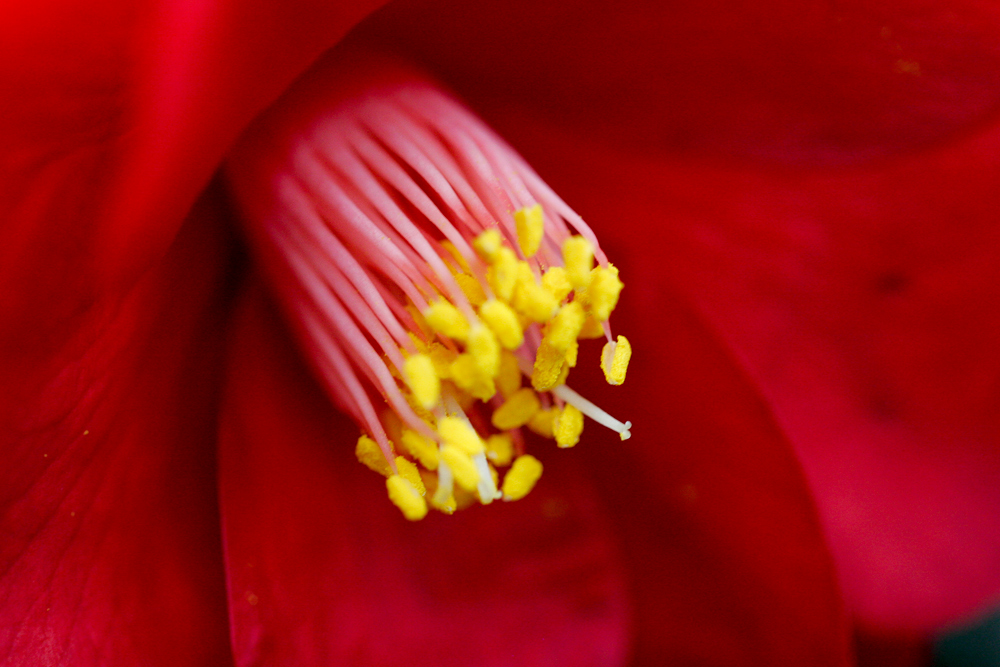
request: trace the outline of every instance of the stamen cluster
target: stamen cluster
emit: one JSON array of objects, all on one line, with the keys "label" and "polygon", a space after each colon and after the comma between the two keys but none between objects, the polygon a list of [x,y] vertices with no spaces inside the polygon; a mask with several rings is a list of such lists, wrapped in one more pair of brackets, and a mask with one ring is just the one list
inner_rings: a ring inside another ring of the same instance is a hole
[{"label": "stamen cluster", "polygon": [[[408,519],[422,519],[429,505],[447,513],[476,501],[517,500],[528,493],[542,473],[541,462],[525,452],[522,426],[569,448],[579,441],[585,414],[629,438],[630,423],[621,423],[565,385],[570,369],[576,365],[580,338],[607,338],[600,364],[609,383],[622,384],[632,349],[624,336],[612,337],[609,320],[622,288],[617,269],[608,262],[590,228],[535,173],[519,155],[462,106],[429,84],[416,82],[371,91],[318,117],[290,144],[285,161],[255,198],[266,203],[246,210],[255,223],[254,239],[275,275],[280,294],[331,397],[363,428],[355,452],[363,464],[386,476],[388,495]],[[499,489],[500,469],[508,468]]]}]

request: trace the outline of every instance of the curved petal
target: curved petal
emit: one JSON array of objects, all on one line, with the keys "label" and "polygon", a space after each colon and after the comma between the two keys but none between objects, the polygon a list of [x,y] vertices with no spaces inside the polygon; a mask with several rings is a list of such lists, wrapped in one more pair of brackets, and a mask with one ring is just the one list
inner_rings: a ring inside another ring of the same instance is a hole
[{"label": "curved petal", "polygon": [[[587,444],[623,538],[633,580],[637,625],[637,660],[639,664],[760,665],[852,665],[850,631],[834,567],[813,499],[793,450],[758,389],[716,335],[676,289],[663,265],[670,257],[661,244],[634,231],[629,235],[615,234],[615,223],[606,210],[589,218],[615,258],[627,287],[616,313],[616,331],[631,338],[634,353],[628,379],[621,387],[600,389],[604,379],[587,370],[587,359],[597,355],[582,349],[572,382],[586,387],[610,412],[633,421],[632,438],[624,444],[589,433]],[[558,148],[558,142],[548,141],[537,148]],[[627,221],[627,214],[619,209],[614,218]],[[581,167],[567,152],[560,156]]]},{"label": "curved petal", "polygon": [[205,205],[195,212],[171,253],[154,267],[120,303],[103,303],[52,360],[0,377],[0,573],[0,662],[5,664],[142,665],[223,665],[229,662],[214,474],[215,401],[225,293],[218,287],[227,256],[219,225],[205,224],[220,214]]},{"label": "curved petal", "polygon": [[[1000,594],[999,484],[997,383],[1000,361],[996,349],[1000,320],[989,305],[1000,301],[997,227],[1000,129],[990,130],[947,149],[843,172],[790,172],[671,159],[645,159],[592,147],[547,125],[521,137],[511,125],[506,133],[531,149],[543,174],[593,219],[664,222],[642,227],[642,242],[619,236],[622,253],[634,245],[639,261],[651,262],[705,311],[721,338],[737,352],[793,442],[816,496],[850,606],[865,624],[900,631],[927,629],[972,612]],[[557,171],[551,156],[575,166],[572,178]]]},{"label": "curved petal", "polygon": [[290,340],[256,289],[243,302],[237,321],[221,430],[221,492],[233,639],[237,664],[358,665],[462,664],[621,665],[627,649],[624,584],[609,528],[587,483],[554,456],[537,488],[524,500],[461,511],[450,517],[436,514],[410,525],[387,500],[383,481],[353,459],[357,427],[336,414],[297,361]]},{"label": "curved petal", "polygon": [[764,2],[627,0],[623,2],[500,0],[466,3],[449,0],[405,0],[391,5],[366,27],[371,38],[416,56],[480,106],[484,116],[518,106],[540,110],[560,125],[575,125],[581,133],[596,133],[639,152],[665,150],[694,156],[739,156],[770,164],[850,165],[948,140],[994,115],[1000,107],[1000,8],[982,0],[877,1],[769,0]]},{"label": "curved petal", "polygon": [[[128,289],[141,273],[166,252],[185,215],[241,129],[323,51],[377,5],[378,1],[351,3],[314,1],[249,3],[226,0],[184,0],[180,2],[66,2],[47,0],[36,3],[5,3],[0,10],[0,99],[4,99],[0,127],[0,294],[0,354],[20,355],[43,344],[32,335],[36,331],[73,331],[81,314],[105,292]],[[58,348],[60,339],[45,342]]]}]

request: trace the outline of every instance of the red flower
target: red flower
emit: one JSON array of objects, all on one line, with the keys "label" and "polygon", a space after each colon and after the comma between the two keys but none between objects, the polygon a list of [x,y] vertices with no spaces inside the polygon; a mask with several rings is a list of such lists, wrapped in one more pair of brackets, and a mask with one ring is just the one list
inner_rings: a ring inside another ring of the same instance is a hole
[{"label": "red flower", "polygon": [[628,383],[608,400],[636,424],[628,446],[600,437],[552,457],[541,484],[523,501],[406,525],[350,451],[357,432],[318,391],[226,229],[233,215],[210,178],[241,129],[372,7],[184,2],[142,6],[34,4],[2,9],[0,268],[0,654],[10,664],[225,664],[231,651],[238,664],[611,664],[843,664],[850,659],[849,617],[872,631],[922,632],[973,611],[1000,592],[997,533],[996,287],[997,133],[1000,16],[986,5],[892,6],[615,7],[389,7],[356,38],[405,51],[454,85],[588,219],[627,277],[618,317],[638,352]]}]

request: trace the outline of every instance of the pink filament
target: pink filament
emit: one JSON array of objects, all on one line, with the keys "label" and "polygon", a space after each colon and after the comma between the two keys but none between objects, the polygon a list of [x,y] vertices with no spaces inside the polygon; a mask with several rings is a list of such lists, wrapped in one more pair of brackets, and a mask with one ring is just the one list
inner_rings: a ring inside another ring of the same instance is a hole
[{"label": "pink filament", "polygon": [[[277,270],[288,279],[276,281],[305,341],[315,366],[332,398],[371,434],[393,466],[392,448],[373,403],[373,394],[381,395],[407,426],[436,441],[438,437],[407,403],[398,383],[406,354],[417,352],[409,333],[423,337],[406,306],[411,303],[421,312],[442,293],[474,324],[478,319],[447,265],[456,263],[439,243],[447,239],[467,261],[488,294],[485,265],[472,250],[472,240],[486,228],[499,228],[519,253],[513,211],[541,202],[547,223],[542,248],[529,262],[537,276],[544,267],[561,264],[561,244],[574,230],[590,240],[601,265],[608,263],[592,231],[509,146],[459,104],[427,84],[417,82],[369,92],[361,101],[344,103],[315,119],[306,132],[296,134],[280,169],[265,183],[243,184],[248,200],[256,204],[246,212],[257,228],[256,240],[270,245],[265,255],[281,265]],[[540,336],[537,325],[526,330],[526,346],[516,352],[522,372],[529,375]],[[515,449],[523,452],[523,443],[518,436]]]}]

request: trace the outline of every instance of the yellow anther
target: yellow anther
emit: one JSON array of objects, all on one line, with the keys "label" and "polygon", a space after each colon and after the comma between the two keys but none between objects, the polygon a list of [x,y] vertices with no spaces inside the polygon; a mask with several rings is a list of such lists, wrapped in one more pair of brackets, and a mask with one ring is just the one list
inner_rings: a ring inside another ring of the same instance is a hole
[{"label": "yellow anther", "polygon": [[504,349],[501,353],[500,367],[499,372],[495,380],[497,388],[503,397],[507,398],[521,387],[521,374],[517,358],[513,353]]},{"label": "yellow anther", "polygon": [[428,324],[436,331],[450,338],[458,340],[465,340],[469,331],[469,323],[457,308],[447,301],[441,300],[431,304],[423,314]]},{"label": "yellow anther", "polygon": [[466,273],[459,273],[454,275],[455,280],[466,297],[474,306],[478,306],[486,301],[486,296],[481,284],[471,275]]},{"label": "yellow anther", "polygon": [[433,361],[429,355],[421,353],[409,356],[404,362],[403,373],[406,383],[419,405],[426,409],[430,409],[437,404],[440,398],[440,381],[435,369]]},{"label": "yellow anther", "polygon": [[449,349],[437,342],[433,342],[426,346],[426,353],[431,359],[436,374],[441,380],[451,378],[451,372],[450,368],[452,363],[458,355],[455,351]]},{"label": "yellow anther", "polygon": [[442,240],[440,243],[441,245],[455,261],[464,273],[471,273],[472,271],[470,266],[465,256],[448,240]]},{"label": "yellow anther", "polygon": [[601,367],[607,381],[610,385],[621,385],[624,381],[631,355],[631,345],[625,336],[619,335],[616,342],[607,342],[602,350]]},{"label": "yellow anther", "polygon": [[505,303],[492,299],[482,304],[479,311],[479,315],[486,324],[494,333],[502,346],[510,351],[519,347],[523,342],[523,332],[514,311]]},{"label": "yellow anther", "polygon": [[583,415],[577,408],[567,403],[559,414],[554,423],[554,435],[557,445],[562,448],[571,447],[578,443],[583,429]]},{"label": "yellow anther", "polygon": [[426,489],[420,476],[419,471],[414,463],[401,456],[397,456],[395,460],[397,469],[402,477],[409,481],[421,496],[426,495]]},{"label": "yellow anther", "polygon": [[453,474],[455,482],[462,488],[471,493],[476,491],[479,477],[476,467],[469,454],[455,446],[450,444],[442,447],[440,453],[441,460],[446,464]]},{"label": "yellow anther", "polygon": [[496,253],[496,259],[491,264],[488,270],[488,281],[496,296],[503,301],[508,301],[512,298],[517,279],[518,269],[518,261],[513,249],[502,245]]},{"label": "yellow anther", "polygon": [[522,455],[516,459],[504,479],[502,489],[504,500],[513,501],[521,499],[531,491],[542,474],[542,464],[534,457],[530,455]]},{"label": "yellow anther", "polygon": [[590,284],[588,288],[590,310],[596,319],[600,321],[606,321],[617,304],[623,284],[618,275],[618,269],[611,264],[607,268],[598,267],[593,270]]},{"label": "yellow anther", "polygon": [[540,410],[534,414],[527,424],[528,428],[537,434],[543,437],[550,438],[554,437],[554,424],[559,412],[558,408],[547,408],[549,409]]},{"label": "yellow anther", "polygon": [[526,257],[531,257],[537,252],[544,234],[544,219],[542,207],[539,203],[515,212],[514,216],[519,246]]},{"label": "yellow anther", "polygon": [[473,397],[483,401],[489,400],[496,392],[496,387],[492,378],[483,375],[477,362],[470,353],[462,353],[457,356],[450,366],[450,377],[455,384]]},{"label": "yellow anther", "polygon": [[486,456],[496,466],[504,467],[509,465],[513,457],[513,442],[511,437],[507,434],[495,434],[486,439]]},{"label": "yellow anther", "polygon": [[527,262],[521,262],[519,266],[517,284],[512,303],[515,309],[531,321],[542,323],[552,318],[558,309],[558,300],[547,290],[538,284]]},{"label": "yellow anther", "polygon": [[575,341],[566,352],[565,355],[565,363],[567,368],[574,368],[577,364],[579,348],[579,343]]},{"label": "yellow anther", "polygon": [[494,427],[500,430],[507,430],[517,428],[527,423],[535,412],[540,409],[540,402],[534,391],[528,388],[523,388],[514,393],[506,402],[494,411],[491,420]]},{"label": "yellow anther", "polygon": [[593,247],[587,239],[581,236],[572,236],[564,241],[562,251],[567,278],[574,289],[588,286],[593,259]]},{"label": "yellow anther", "polygon": [[496,336],[489,328],[479,325],[470,330],[467,342],[467,350],[472,356],[482,376],[489,378],[495,377],[499,371],[500,363],[500,346]]},{"label": "yellow anther", "polygon": [[491,264],[495,262],[500,249],[503,245],[503,238],[500,232],[497,228],[490,228],[480,233],[473,241],[473,247],[486,262]]},{"label": "yellow anther", "polygon": [[572,289],[565,268],[556,266],[548,269],[542,276],[542,287],[553,296],[556,301],[561,303],[569,294]]},{"label": "yellow anther", "polygon": [[435,442],[416,432],[408,429],[403,429],[400,438],[400,447],[412,456],[417,459],[424,468],[432,471],[437,469],[438,465],[438,447]]},{"label": "yellow anther", "polygon": [[462,418],[447,415],[439,420],[438,431],[445,444],[459,448],[470,456],[484,452],[485,448],[481,439],[472,427]]},{"label": "yellow anther", "polygon": [[543,337],[537,351],[531,378],[533,387],[538,391],[548,391],[557,385],[565,364],[565,353],[557,350]]},{"label": "yellow anther", "polygon": [[387,460],[380,447],[373,439],[366,435],[361,435],[358,440],[356,446],[355,453],[358,460],[372,470],[385,476],[392,474]]},{"label": "yellow anther", "polygon": [[397,473],[388,477],[386,482],[389,498],[402,512],[405,518],[412,521],[421,520],[426,516],[428,510],[426,502],[421,494],[408,479]]},{"label": "yellow anther", "polygon": [[602,324],[592,316],[588,316],[585,320],[580,332],[578,338],[583,339],[594,339],[604,337],[604,332]]},{"label": "yellow anther", "polygon": [[583,308],[578,302],[574,301],[563,306],[548,325],[544,337],[555,350],[565,352],[576,342],[586,317]]}]

